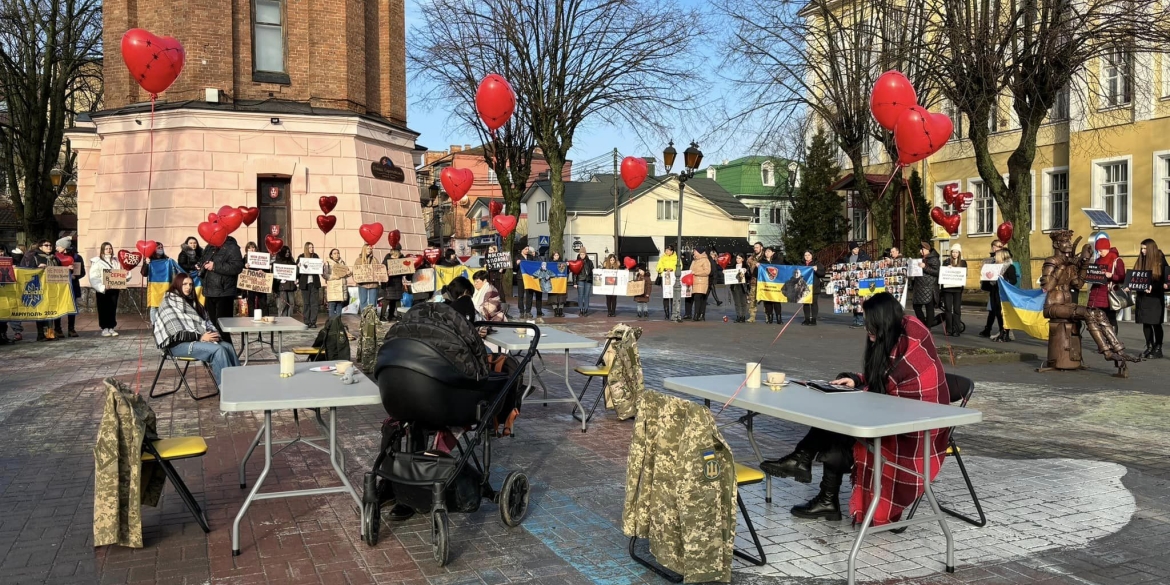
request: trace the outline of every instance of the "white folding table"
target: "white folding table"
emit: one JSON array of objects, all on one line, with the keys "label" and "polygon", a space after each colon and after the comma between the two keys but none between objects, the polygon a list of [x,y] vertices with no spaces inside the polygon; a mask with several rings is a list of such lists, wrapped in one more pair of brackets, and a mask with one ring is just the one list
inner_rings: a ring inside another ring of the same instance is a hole
[{"label": "white folding table", "polygon": [[[225,368],[222,373],[220,407],[222,412],[239,412],[264,411],[264,422],[261,432],[264,438],[265,464],[235,519],[232,531],[232,555],[239,555],[239,524],[253,500],[342,493],[350,494],[360,510],[362,500],[351,485],[340,463],[340,452],[336,439],[336,411],[338,407],[382,404],[378,386],[359,372],[353,372],[356,383],[349,385],[342,384],[339,377],[327,372],[311,372],[310,368],[335,365],[339,362],[297,362],[294,377],[280,378],[278,364]],[[272,448],[272,414],[273,410],[318,409],[329,408],[328,437],[330,462],[343,485],[335,487],[260,493],[261,488],[271,468],[273,455]]]},{"label": "white folding table", "polygon": [[[872,500],[848,558],[847,584],[854,585],[856,561],[862,542],[868,533],[893,530],[907,526],[938,521],[946,538],[946,571],[954,572],[954,543],[947,521],[947,515],[942,512],[931,487],[932,431],[982,422],[982,413],[972,409],[919,401],[870,392],[827,393],[791,383],[775,392],[766,386],[754,389],[743,387],[744,374],[725,375],[666,378],[663,385],[666,389],[702,398],[722,405],[731,399],[730,405],[749,411],[746,423],[749,441],[758,460],[762,462],[763,458],[754,437],[751,415],[760,414],[866,440],[875,456]],[[924,477],[925,495],[934,513],[877,527],[870,527],[881,496],[882,468],[886,463],[881,456],[880,442],[883,437],[916,432],[925,432],[925,454]],[[766,501],[771,502],[771,476],[767,480]]]},{"label": "white folding table", "polygon": [[[587,431],[587,422],[584,410],[579,398],[573,389],[569,378],[570,368],[569,352],[573,349],[591,349],[601,345],[595,340],[573,334],[541,324],[537,349],[550,351],[563,350],[565,359],[564,378],[570,398],[549,399],[547,387],[540,376],[540,372],[535,369],[534,360],[528,364],[528,382],[522,398],[526,398],[535,390],[534,381],[542,387],[544,397],[541,403],[573,403],[582,412],[582,432]],[[523,337],[519,336],[520,329],[502,329],[486,336],[485,341],[497,345],[502,349],[511,352],[528,350],[532,339],[527,336]],[[533,329],[527,329],[528,335],[532,334]]]},{"label": "white folding table", "polygon": [[[244,317],[221,318],[218,322],[221,330],[225,333],[241,333],[243,337],[241,357],[243,365],[247,365],[250,354],[248,347],[249,343],[249,333],[277,333],[277,343],[273,350],[277,356],[281,353],[283,344],[283,332],[297,332],[307,330],[307,325],[291,317],[281,316],[271,323],[256,321],[252,318]],[[259,343],[264,344],[261,337]]]}]

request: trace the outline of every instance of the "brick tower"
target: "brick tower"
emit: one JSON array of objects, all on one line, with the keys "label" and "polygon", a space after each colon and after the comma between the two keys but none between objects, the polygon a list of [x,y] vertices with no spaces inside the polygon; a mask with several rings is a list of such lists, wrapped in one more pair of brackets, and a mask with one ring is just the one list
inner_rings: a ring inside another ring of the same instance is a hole
[{"label": "brick tower", "polygon": [[[175,250],[208,214],[224,205],[260,207],[260,219],[251,227],[243,226],[232,235],[241,243],[261,240],[275,227],[294,251],[313,241],[319,254],[338,247],[350,263],[362,244],[357,229],[362,223],[380,222],[389,230],[400,229],[404,250],[421,251],[425,242],[414,169],[417,134],[406,127],[405,34],[404,0],[106,0],[103,5],[105,60],[105,109],[69,136],[78,155],[79,244],[83,255],[90,258],[104,240],[130,250],[144,235]],[[131,27],[178,39],[186,51],[185,69],[171,88],[158,96],[151,135],[150,96],[136,84],[122,63],[120,38]],[[336,227],[326,236],[317,229],[318,197],[337,195]]]}]

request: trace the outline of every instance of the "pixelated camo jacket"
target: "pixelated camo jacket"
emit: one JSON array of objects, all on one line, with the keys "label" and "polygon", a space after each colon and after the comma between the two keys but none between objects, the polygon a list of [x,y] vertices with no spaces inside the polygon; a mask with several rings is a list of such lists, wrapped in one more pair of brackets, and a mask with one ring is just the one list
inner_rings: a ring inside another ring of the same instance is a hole
[{"label": "pixelated camo jacket", "polygon": [[698,404],[648,390],[639,395],[637,416],[628,461],[623,528],[624,534],[648,539],[651,553],[661,565],[682,575],[686,583],[730,581],[736,521],[736,488],[733,454],[717,428],[710,412]]},{"label": "pixelated camo jacket", "polygon": [[611,366],[605,390],[606,396],[606,407],[614,410],[621,421],[634,417],[638,397],[644,389],[644,380],[637,343],[642,329],[618,323],[607,335],[612,341],[606,355],[603,359]]},{"label": "pixelated camo jacket", "polygon": [[143,548],[141,517],[141,505],[156,506],[164,486],[165,475],[161,467],[154,463],[143,463],[141,459],[143,441],[157,437],[155,414],[142,396],[134,394],[127,386],[111,377],[105,380],[106,396],[102,418],[94,447],[95,479],[93,531],[95,547],[114,544],[135,548]]}]

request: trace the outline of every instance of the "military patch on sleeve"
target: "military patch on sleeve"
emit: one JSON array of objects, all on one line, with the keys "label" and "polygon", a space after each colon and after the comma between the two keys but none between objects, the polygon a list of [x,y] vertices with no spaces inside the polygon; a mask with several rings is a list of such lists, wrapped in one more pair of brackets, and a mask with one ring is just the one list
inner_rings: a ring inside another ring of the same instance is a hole
[{"label": "military patch on sleeve", "polygon": [[707,480],[715,480],[719,479],[720,473],[720,460],[715,455],[715,451],[708,451],[703,453],[704,467],[704,475]]}]

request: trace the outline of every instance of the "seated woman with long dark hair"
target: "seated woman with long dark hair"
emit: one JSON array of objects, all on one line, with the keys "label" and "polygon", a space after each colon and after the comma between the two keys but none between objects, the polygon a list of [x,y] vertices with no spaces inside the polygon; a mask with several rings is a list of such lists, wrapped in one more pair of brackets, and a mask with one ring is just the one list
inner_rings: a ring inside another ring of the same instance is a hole
[{"label": "seated woman with long dark hair", "polygon": [[222,370],[227,367],[240,366],[239,360],[232,345],[222,340],[217,326],[208,319],[207,312],[196,296],[194,283],[188,274],[179,274],[174,279],[160,302],[153,325],[153,333],[157,346],[161,349],[168,349],[175,357],[192,357],[209,364],[218,384],[222,379]]},{"label": "seated woman with long dark hair", "polygon": [[[833,383],[899,397],[949,405],[949,394],[944,372],[929,330],[915,317],[904,315],[902,305],[889,293],[878,293],[862,304],[867,337],[862,374],[842,373]],[[814,459],[823,462],[823,474],[819,493],[809,502],[792,508],[791,513],[799,518],[837,520],[842,518],[838,496],[844,475],[852,468],[854,488],[849,509],[856,520],[866,512],[872,497],[873,454],[860,442],[850,437],[814,428],[798,444],[794,452],[778,460],[763,462],[761,469],[772,476],[791,477],[802,483],[811,483],[811,466]],[[881,499],[873,521],[874,526],[898,521],[904,508],[913,504],[924,491],[922,479],[895,466],[922,472],[924,460],[924,433],[918,432],[882,438],[882,456],[893,465],[883,466]],[[948,440],[947,432],[935,432],[932,437],[932,475],[937,474],[942,464]]]}]

